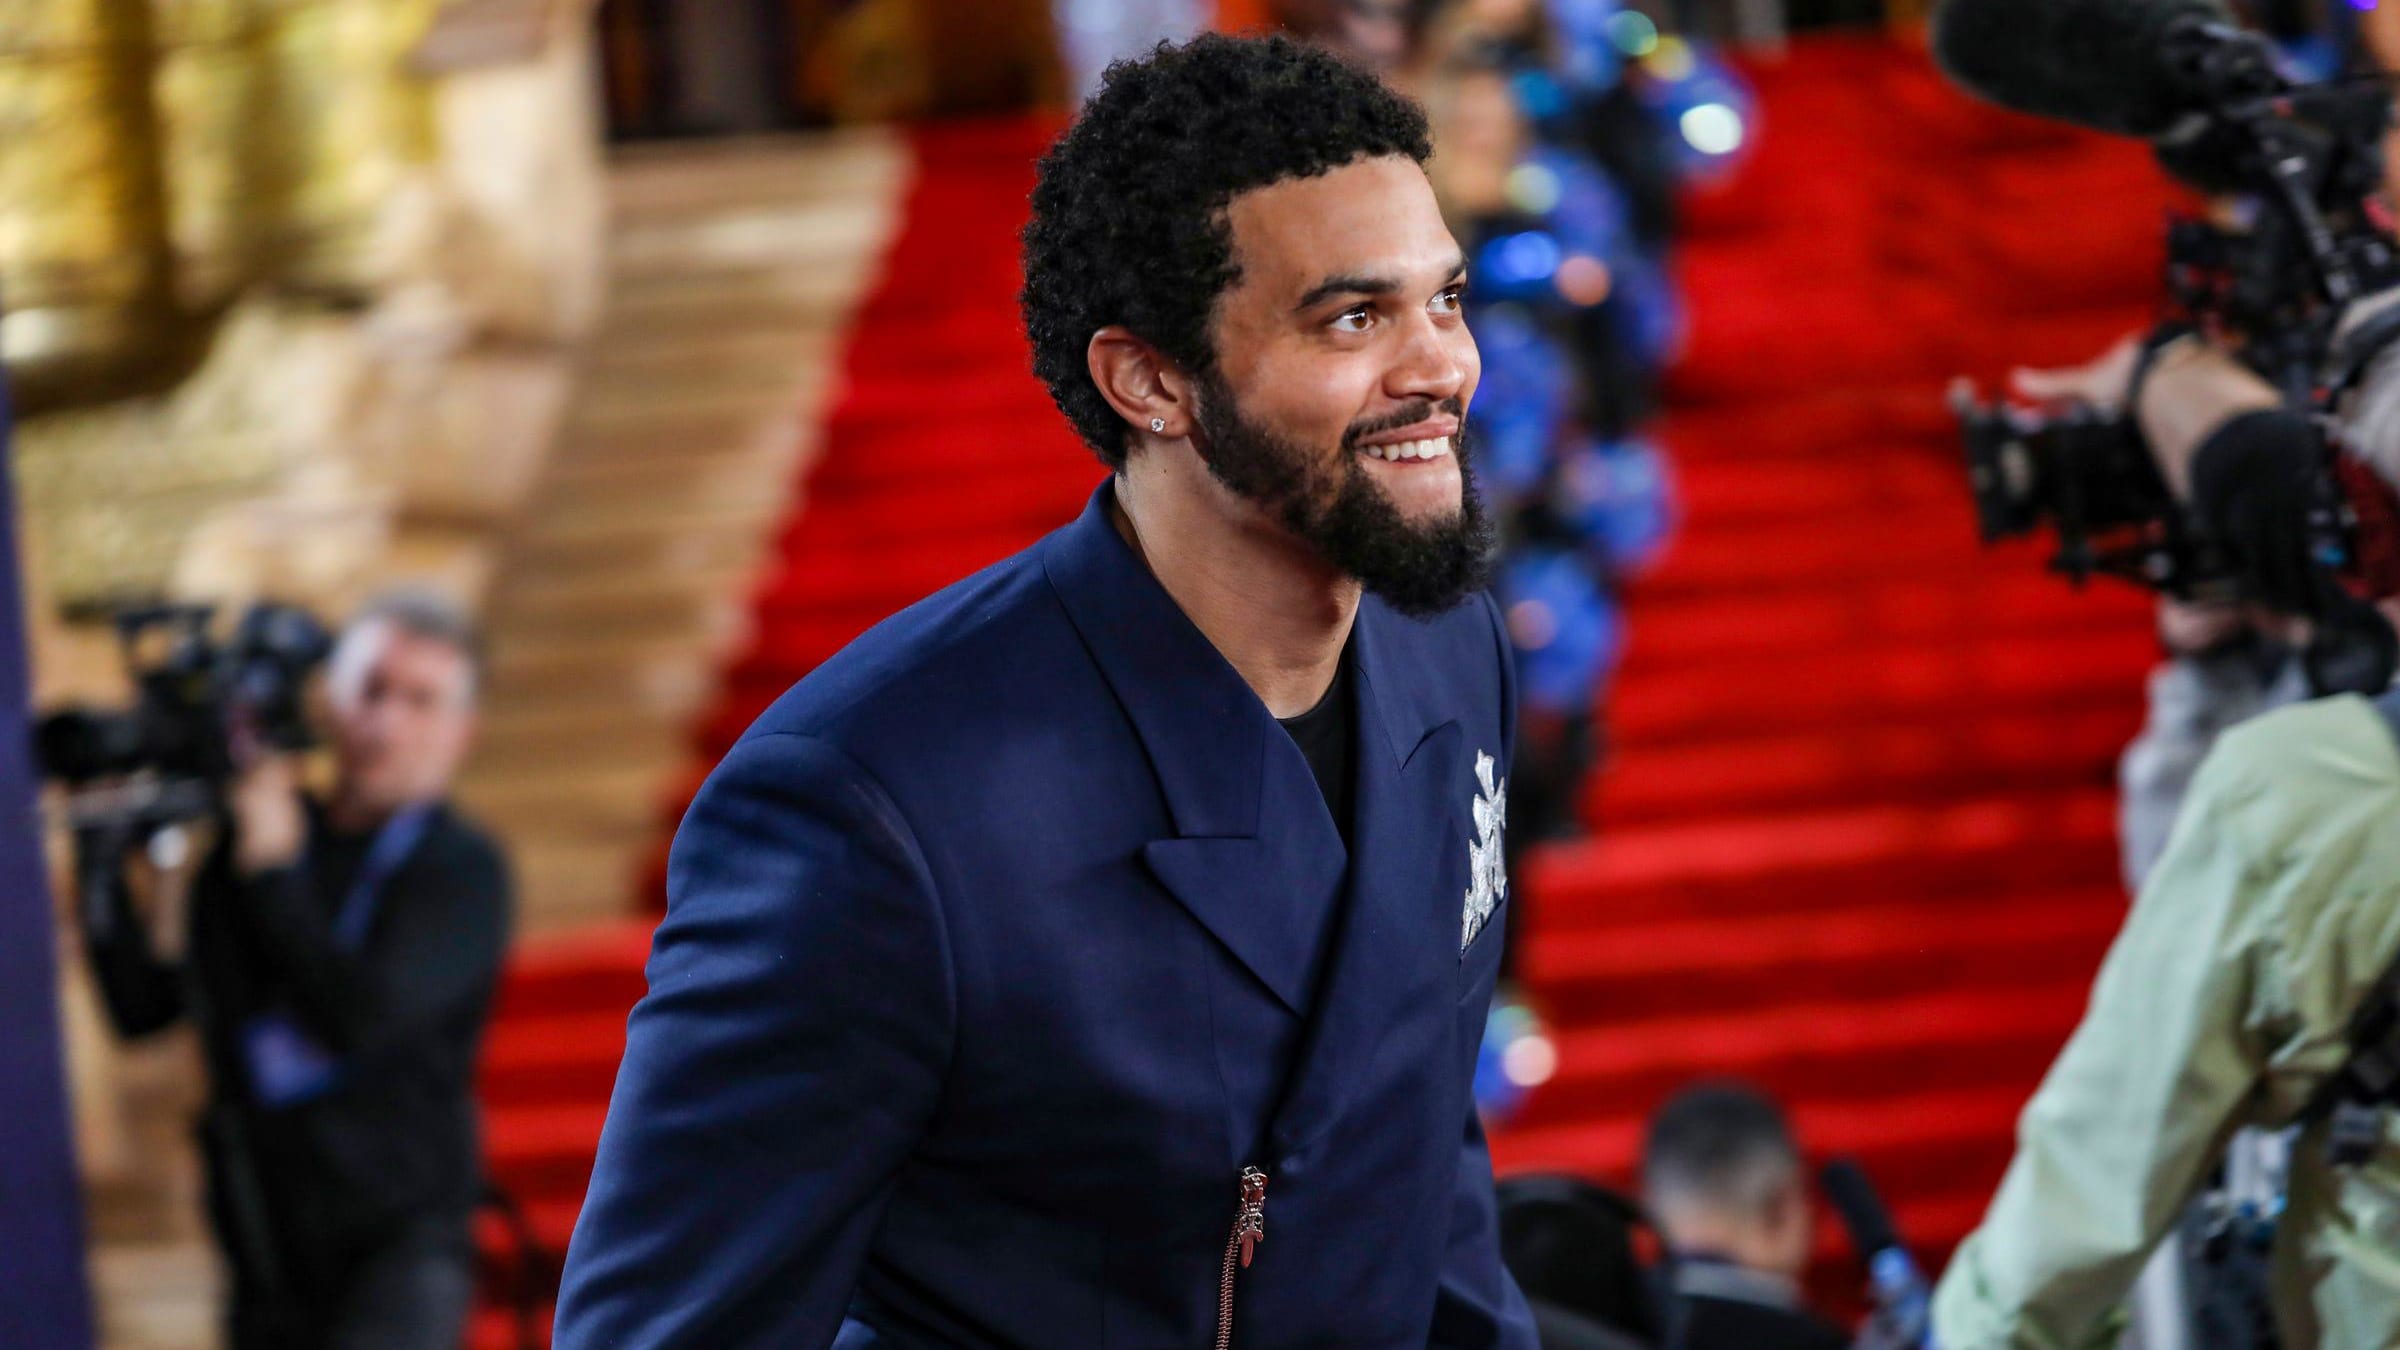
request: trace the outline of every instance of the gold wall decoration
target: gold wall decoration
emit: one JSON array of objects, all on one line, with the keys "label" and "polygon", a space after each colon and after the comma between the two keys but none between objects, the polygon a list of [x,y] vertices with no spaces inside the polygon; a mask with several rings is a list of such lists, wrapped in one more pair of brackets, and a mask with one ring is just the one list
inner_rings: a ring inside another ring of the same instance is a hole
[{"label": "gold wall decoration", "polygon": [[156,98],[162,129],[170,233],[175,245],[177,292],[188,308],[209,308],[251,281],[267,279],[298,289],[356,298],[378,290],[396,266],[385,221],[413,171],[432,159],[436,148],[430,84],[407,67],[439,8],[437,0],[151,0],[158,51]]},{"label": "gold wall decoration", "polygon": [[76,612],[167,593],[186,540],[213,512],[274,490],[304,460],[323,459],[351,428],[367,365],[353,328],[336,318],[251,301],[228,315],[195,372],[170,394],[47,413],[21,423],[11,455],[27,551],[58,605]]},{"label": "gold wall decoration", "polygon": [[289,141],[291,191],[274,243],[276,280],[290,287],[361,299],[390,283],[405,262],[396,252],[407,243],[393,235],[394,207],[416,173],[432,163],[438,150],[432,83],[409,69],[409,58],[430,31],[440,0],[264,0],[270,13],[263,56],[277,111],[274,124]]},{"label": "gold wall decoration", "polygon": [[189,312],[213,309],[267,271],[278,224],[291,199],[294,170],[265,41],[276,9],[273,0],[153,0],[155,55],[154,100],[160,124],[165,195],[177,301]]},{"label": "gold wall decoration", "polygon": [[268,440],[245,427],[171,427],[169,419],[124,411],[119,407],[61,412],[39,420],[22,439],[12,459],[28,551],[40,558],[51,601],[70,613],[96,612],[123,601],[167,594],[188,533],[212,512],[269,488],[283,462]]},{"label": "gold wall decoration", "polygon": [[152,39],[146,0],[11,0],[0,4],[0,312],[0,357],[10,365],[28,402],[39,404],[57,387],[120,370],[164,339],[168,316],[165,218],[157,134],[149,83]]},{"label": "gold wall decoration", "polygon": [[33,407],[120,391],[121,377],[172,380],[175,353],[195,350],[185,319],[211,316],[254,281],[350,301],[368,298],[394,281],[422,247],[434,208],[408,195],[437,155],[433,86],[408,65],[440,10],[440,0],[0,0],[0,352]]}]

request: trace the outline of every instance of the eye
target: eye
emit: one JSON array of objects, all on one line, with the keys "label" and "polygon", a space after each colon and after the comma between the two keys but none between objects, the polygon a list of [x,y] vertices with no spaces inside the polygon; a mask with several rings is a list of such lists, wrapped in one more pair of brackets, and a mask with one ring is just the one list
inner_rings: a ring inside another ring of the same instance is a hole
[{"label": "eye", "polygon": [[1332,320],[1332,327],[1338,332],[1354,334],[1368,332],[1375,320],[1371,306],[1361,304],[1345,311]]},{"label": "eye", "polygon": [[1465,291],[1465,286],[1461,284],[1446,288],[1435,296],[1429,304],[1429,309],[1438,314],[1456,314],[1463,310]]}]

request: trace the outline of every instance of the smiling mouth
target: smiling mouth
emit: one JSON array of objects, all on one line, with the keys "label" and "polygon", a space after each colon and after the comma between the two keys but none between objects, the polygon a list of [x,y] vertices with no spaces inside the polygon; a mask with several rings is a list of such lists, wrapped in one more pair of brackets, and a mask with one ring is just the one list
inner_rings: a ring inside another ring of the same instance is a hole
[{"label": "smiling mouth", "polygon": [[1452,455],[1451,439],[1447,437],[1430,437],[1418,440],[1382,445],[1360,446],[1360,453],[1390,462],[1438,460]]}]

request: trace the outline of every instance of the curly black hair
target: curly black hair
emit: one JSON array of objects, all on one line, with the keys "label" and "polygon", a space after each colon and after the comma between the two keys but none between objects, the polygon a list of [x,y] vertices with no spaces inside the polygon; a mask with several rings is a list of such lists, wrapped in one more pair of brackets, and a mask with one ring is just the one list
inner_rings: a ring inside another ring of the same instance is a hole
[{"label": "curly black hair", "polygon": [[1126,427],[1090,379],[1086,352],[1094,332],[1120,323],[1199,376],[1216,369],[1208,328],[1217,299],[1239,276],[1225,209],[1235,196],[1288,179],[1317,176],[1364,158],[1405,155],[1422,164],[1431,157],[1431,140],[1424,111],[1362,68],[1284,37],[1238,38],[1209,34],[1110,66],[1099,89],[1042,161],[1022,242],[1025,279],[1020,299],[1036,372],[1082,438],[1112,469],[1124,466]]}]

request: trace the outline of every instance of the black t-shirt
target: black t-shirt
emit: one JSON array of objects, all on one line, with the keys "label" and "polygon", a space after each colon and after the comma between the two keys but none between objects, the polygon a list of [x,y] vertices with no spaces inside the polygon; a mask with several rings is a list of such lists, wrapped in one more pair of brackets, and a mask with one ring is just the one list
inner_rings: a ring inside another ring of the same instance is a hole
[{"label": "black t-shirt", "polygon": [[1351,840],[1355,784],[1354,761],[1357,732],[1355,703],[1350,694],[1350,656],[1346,648],[1331,684],[1317,705],[1302,714],[1278,721],[1291,736],[1311,768],[1332,819],[1347,848]]}]

